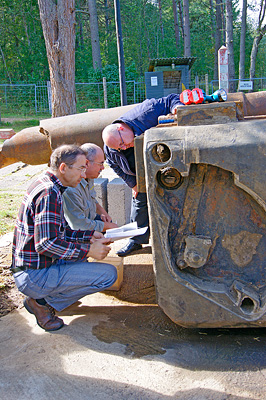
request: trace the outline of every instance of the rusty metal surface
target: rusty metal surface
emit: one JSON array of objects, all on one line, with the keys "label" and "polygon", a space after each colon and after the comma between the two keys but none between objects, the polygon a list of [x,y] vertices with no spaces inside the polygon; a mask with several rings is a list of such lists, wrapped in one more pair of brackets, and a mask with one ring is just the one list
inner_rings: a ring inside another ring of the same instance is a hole
[{"label": "rusty metal surface", "polygon": [[49,139],[39,132],[39,127],[31,127],[23,130],[14,135],[11,139],[6,140],[3,144],[0,154],[0,168],[4,167],[19,161],[34,165],[42,164],[48,162],[51,153],[51,149]]},{"label": "rusty metal surface", "polygon": [[143,149],[143,143],[144,135],[139,135],[141,136],[135,137],[134,143],[135,161],[136,172],[137,184],[138,192],[145,193],[146,191],[145,170],[144,166]]},{"label": "rusty metal surface", "polygon": [[244,110],[244,115],[247,116],[257,116],[264,115],[266,118],[266,91],[261,91],[263,92],[257,92],[245,93],[241,92],[235,93],[228,93],[227,97],[227,101],[239,101],[243,102]]},{"label": "rusty metal surface", "polygon": [[60,145],[66,143],[70,144],[74,143],[81,144],[88,142],[94,143],[102,147],[103,145],[101,134],[103,129],[114,120],[118,118],[128,110],[136,106],[135,104],[126,106],[100,110],[61,117],[48,119],[40,121],[40,127],[27,128],[19,132],[10,139],[5,141],[0,152],[0,168],[11,164],[15,162],[22,161],[28,164],[36,165],[48,162],[50,157],[51,151]]},{"label": "rusty metal surface", "polygon": [[[164,311],[174,322],[187,327],[233,327],[266,326],[266,193],[266,180],[264,172],[266,152],[266,120],[197,127],[154,128],[146,132],[144,141],[146,177],[153,245],[154,264],[158,302]],[[155,155],[158,144],[169,148],[169,157],[160,163]],[[168,186],[163,184],[158,178],[158,172],[172,169],[172,178],[167,180]],[[181,183],[177,185],[173,171],[177,171],[182,177]]]},{"label": "rusty metal surface", "polygon": [[236,115],[236,105],[234,102],[230,102],[222,102],[206,104],[192,105],[187,106],[183,107],[178,107],[176,117],[178,126],[192,125],[196,125],[219,124],[224,123],[233,122],[237,120]]},{"label": "rusty metal surface", "polygon": [[94,143],[103,148],[103,143],[101,134],[103,129],[128,110],[136,105],[127,106],[105,109],[61,117],[48,119],[40,121],[40,125],[49,135],[52,149],[54,149],[63,143],[70,143],[68,144],[77,143],[82,144],[88,142]]}]

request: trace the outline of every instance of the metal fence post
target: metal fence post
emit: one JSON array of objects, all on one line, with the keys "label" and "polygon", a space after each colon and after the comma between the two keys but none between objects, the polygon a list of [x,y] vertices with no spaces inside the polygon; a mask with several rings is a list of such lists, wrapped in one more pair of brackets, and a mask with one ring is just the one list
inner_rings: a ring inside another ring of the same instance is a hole
[{"label": "metal fence post", "polygon": [[208,78],[208,74],[205,74],[205,91],[207,96],[209,93],[209,88],[208,85],[209,87]]},{"label": "metal fence post", "polygon": [[36,115],[38,111],[37,104],[37,91],[36,84],[34,85],[35,97],[35,109]]},{"label": "metal fence post", "polygon": [[106,110],[108,107],[107,92],[107,88],[106,77],[103,77],[103,83],[104,99],[104,104]]},{"label": "metal fence post", "polygon": [[51,82],[49,81],[47,81],[47,91],[48,99],[49,113],[52,114],[52,99],[51,86]]}]

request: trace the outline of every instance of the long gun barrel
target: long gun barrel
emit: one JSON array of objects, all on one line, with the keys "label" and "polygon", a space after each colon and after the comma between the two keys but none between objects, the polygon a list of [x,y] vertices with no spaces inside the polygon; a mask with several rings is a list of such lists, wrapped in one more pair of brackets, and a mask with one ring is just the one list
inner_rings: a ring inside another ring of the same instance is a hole
[{"label": "long gun barrel", "polygon": [[102,147],[103,145],[101,133],[106,126],[136,105],[125,106],[107,109],[102,109],[95,111],[42,120],[39,126],[27,128],[20,131],[10,139],[6,140],[3,145],[0,154],[0,168],[7,166],[16,162],[21,161],[32,165],[36,165],[48,162],[52,151],[54,149],[60,145],[66,143],[70,144],[75,143],[82,144],[88,142],[94,143]]},{"label": "long gun barrel", "polygon": [[[41,120],[39,127],[33,127],[24,129],[16,134],[12,138],[5,141],[0,152],[0,168],[4,167],[13,163],[20,161],[33,165],[36,165],[48,162],[53,149],[64,143],[75,143],[82,144],[86,142],[94,143],[102,147],[103,144],[101,134],[103,129],[113,121],[135,106],[136,105],[128,105],[119,107],[94,111],[78,114]],[[252,116],[266,115],[266,92],[255,92],[245,94],[241,92],[237,93],[229,93],[227,101],[240,101],[243,105],[243,109],[245,117]]]}]

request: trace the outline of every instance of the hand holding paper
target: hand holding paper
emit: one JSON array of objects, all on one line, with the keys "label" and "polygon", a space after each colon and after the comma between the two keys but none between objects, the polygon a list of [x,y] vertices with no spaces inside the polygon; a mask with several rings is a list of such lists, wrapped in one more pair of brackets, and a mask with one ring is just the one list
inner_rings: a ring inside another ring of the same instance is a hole
[{"label": "hand holding paper", "polygon": [[105,238],[110,238],[111,241],[114,241],[126,238],[128,238],[144,234],[147,231],[148,227],[140,228],[138,228],[137,223],[138,222],[134,222],[125,225],[118,228],[108,229],[104,235]]}]

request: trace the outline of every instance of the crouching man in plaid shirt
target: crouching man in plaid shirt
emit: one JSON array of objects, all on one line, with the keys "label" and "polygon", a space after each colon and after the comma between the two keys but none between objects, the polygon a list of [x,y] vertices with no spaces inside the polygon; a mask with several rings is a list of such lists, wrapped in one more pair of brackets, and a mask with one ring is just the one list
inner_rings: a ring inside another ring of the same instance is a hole
[{"label": "crouching man in plaid shirt", "polygon": [[49,169],[29,187],[21,205],[15,227],[12,251],[12,264],[11,268],[18,289],[27,296],[24,301],[24,305],[28,312],[35,315],[38,325],[46,331],[52,331],[60,329],[64,324],[63,320],[55,316],[55,310],[60,311],[69,306],[84,296],[103,290],[111,286],[117,280],[117,273],[115,267],[109,264],[96,262],[87,262],[87,256],[100,260],[104,259],[110,251],[108,240],[103,237],[102,233],[94,231],[71,230],[64,219],[62,201],[62,195],[67,186],[76,187],[86,175],[86,152],[76,145],[63,145],[54,150],[51,156]]}]

